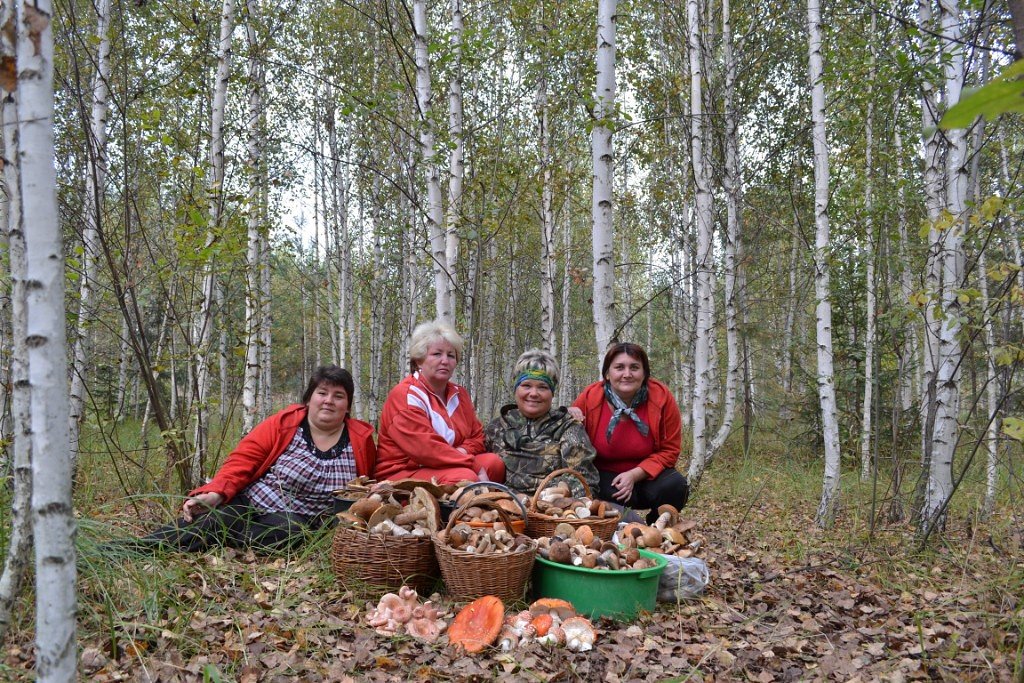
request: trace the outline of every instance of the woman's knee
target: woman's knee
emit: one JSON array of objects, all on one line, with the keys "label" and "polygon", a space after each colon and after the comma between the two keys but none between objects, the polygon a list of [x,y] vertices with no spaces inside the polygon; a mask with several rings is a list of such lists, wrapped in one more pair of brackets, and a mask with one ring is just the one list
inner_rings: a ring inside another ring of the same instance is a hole
[{"label": "woman's knee", "polygon": [[474,478],[481,479],[480,472],[482,470],[489,481],[500,483],[505,482],[506,470],[504,462],[496,453],[485,452],[474,456],[474,467],[477,471]]}]

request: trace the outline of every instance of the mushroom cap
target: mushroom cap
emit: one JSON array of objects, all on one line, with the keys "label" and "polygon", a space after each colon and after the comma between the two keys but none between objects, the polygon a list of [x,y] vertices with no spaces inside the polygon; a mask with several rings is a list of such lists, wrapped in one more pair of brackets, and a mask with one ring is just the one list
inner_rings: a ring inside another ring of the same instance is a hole
[{"label": "mushroom cap", "polygon": [[462,648],[468,653],[480,652],[496,639],[504,623],[504,605],[498,596],[486,595],[472,602],[461,610],[456,616],[448,630],[450,644]]},{"label": "mushroom cap", "polygon": [[679,545],[684,545],[687,541],[685,534],[672,527],[669,527],[662,530],[662,534],[663,538],[672,544]]},{"label": "mushroom cap", "polygon": [[588,525],[584,524],[575,529],[574,533],[577,540],[584,545],[588,545],[592,542],[594,535],[592,528]]},{"label": "mushroom cap", "polygon": [[337,513],[336,516],[341,524],[347,526],[360,529],[366,529],[367,523],[365,519],[347,511]]},{"label": "mushroom cap", "polygon": [[435,532],[439,529],[441,517],[440,505],[436,497],[426,487],[418,487],[413,490],[408,506],[411,511],[424,510],[427,514],[424,524],[431,533]]},{"label": "mushroom cap", "polygon": [[571,561],[571,550],[569,545],[561,541],[552,541],[548,548],[548,554],[550,561],[568,565]]},{"label": "mushroom cap", "polygon": [[651,548],[656,548],[660,546],[661,540],[661,531],[656,528],[647,526],[643,526],[641,530],[641,536],[643,540],[644,547]]},{"label": "mushroom cap", "polygon": [[561,628],[565,636],[566,644],[570,649],[577,651],[586,651],[592,649],[594,643],[598,634],[589,619],[577,616],[566,620],[561,624]]},{"label": "mushroom cap", "polygon": [[384,503],[380,496],[370,495],[359,499],[352,503],[348,511],[364,520],[369,520],[371,515]]},{"label": "mushroom cap", "polygon": [[430,493],[435,499],[442,497],[445,493],[444,489],[436,483],[429,481],[414,479],[402,479],[392,481],[391,484],[394,489],[414,492],[418,489],[423,489]]},{"label": "mushroom cap", "polygon": [[369,518],[367,523],[370,528],[374,527],[385,520],[393,520],[395,516],[401,513],[402,509],[400,506],[392,504],[383,504],[376,509]]},{"label": "mushroom cap", "polygon": [[530,604],[530,612],[535,616],[542,614],[548,614],[558,617],[561,621],[576,615],[576,611],[572,604],[562,599],[556,598],[541,598]]},{"label": "mushroom cap", "polygon": [[560,536],[564,539],[572,538],[575,532],[575,528],[573,525],[563,522],[561,522],[554,527],[553,536]]}]

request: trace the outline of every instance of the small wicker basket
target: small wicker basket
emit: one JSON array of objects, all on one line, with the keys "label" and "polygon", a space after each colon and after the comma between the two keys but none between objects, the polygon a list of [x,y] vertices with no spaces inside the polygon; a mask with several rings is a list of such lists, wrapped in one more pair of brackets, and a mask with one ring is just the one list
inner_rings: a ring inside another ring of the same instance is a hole
[{"label": "small wicker basket", "polygon": [[[532,541],[528,547],[513,553],[487,554],[476,554],[452,548],[435,534],[433,542],[441,572],[449,594],[459,600],[473,600],[486,595],[495,595],[507,604],[522,598],[533,567],[537,549],[536,541]],[[505,511],[490,501],[471,499],[451,515],[444,533],[449,533],[465,508],[474,505],[485,505],[497,510],[506,529],[511,528],[511,520]]]},{"label": "small wicker basket", "polygon": [[611,540],[622,515],[617,514],[613,517],[566,518],[554,517],[537,511],[537,503],[542,490],[556,477],[566,475],[574,476],[581,482],[586,497],[593,498],[590,488],[581,474],[571,468],[561,468],[553,471],[540,482],[530,502],[527,512],[527,534],[532,538],[551,537],[558,524],[565,523],[575,527],[589,525],[595,535],[606,541]]},{"label": "small wicker basket", "polygon": [[436,556],[431,538],[408,536],[400,537],[371,534],[367,531],[339,525],[335,532],[331,549],[331,560],[333,569],[339,580],[343,582],[352,580],[393,589],[407,584],[422,594],[429,594],[440,574]]}]

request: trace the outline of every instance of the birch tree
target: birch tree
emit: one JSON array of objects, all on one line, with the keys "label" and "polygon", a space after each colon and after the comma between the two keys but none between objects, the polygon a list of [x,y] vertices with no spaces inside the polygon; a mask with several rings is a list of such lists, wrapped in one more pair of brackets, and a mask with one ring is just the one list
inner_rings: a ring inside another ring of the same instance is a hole
[{"label": "birch tree", "polygon": [[[946,222],[935,230],[938,240],[935,249],[939,255],[941,277],[937,303],[941,306],[935,384],[934,422],[931,433],[931,454],[927,486],[920,516],[920,531],[925,538],[932,531],[944,527],[946,507],[953,492],[952,464],[959,435],[959,371],[962,353],[959,339],[961,314],[960,291],[962,281],[963,243],[967,182],[966,155],[966,133],[962,128],[947,131],[945,174]],[[942,31],[944,76],[944,105],[948,108],[959,102],[964,72],[959,10],[957,0],[945,0],[939,5]]]},{"label": "birch tree", "polygon": [[694,486],[698,484],[706,464],[708,431],[708,420],[707,416],[711,385],[711,352],[713,329],[714,302],[712,296],[712,278],[714,274],[713,237],[713,207],[704,137],[703,90],[704,75],[700,23],[703,12],[699,0],[687,0],[686,6],[690,71],[690,141],[692,174],[695,188],[694,219],[697,237],[695,281],[696,298],[696,326],[694,360],[694,387],[692,412],[693,448],[688,475]]},{"label": "birch tree", "polygon": [[260,352],[264,294],[262,278],[264,260],[263,241],[263,196],[265,185],[263,151],[265,147],[263,121],[263,103],[264,77],[255,24],[257,7],[256,0],[246,0],[246,31],[248,47],[249,91],[247,133],[247,147],[250,178],[247,248],[245,316],[245,368],[243,386],[243,432],[248,433],[263,416],[258,398],[261,379],[260,364],[262,360]]},{"label": "birch tree", "polygon": [[450,265],[447,261],[446,243],[439,168],[435,160],[435,134],[432,113],[432,96],[428,41],[428,26],[426,0],[414,0],[413,9],[414,51],[416,78],[416,90],[420,127],[420,157],[426,173],[427,199],[425,215],[430,243],[431,266],[434,277],[436,318],[454,324],[454,312],[449,294]]},{"label": "birch tree", "polygon": [[817,383],[821,414],[825,461],[823,490],[816,515],[816,523],[823,528],[831,526],[835,518],[840,486],[840,448],[833,366],[832,317],[830,291],[830,230],[828,209],[829,195],[829,150],[826,131],[825,100],[823,79],[822,36],[819,0],[807,0],[807,18],[809,41],[809,79],[811,86],[811,105],[815,190],[814,194],[815,234],[814,264],[815,268],[816,331],[817,353]]},{"label": "birch tree", "polygon": [[[16,79],[10,78],[0,83],[3,89],[2,117],[4,154],[3,159],[3,173],[6,198],[7,220],[1,227],[6,237],[11,299],[11,346],[10,369],[12,439],[10,468],[11,478],[11,518],[8,542],[0,585],[0,641],[9,626],[25,572],[31,560],[32,529],[31,508],[32,482],[31,433],[29,400],[27,330],[25,236],[21,222],[18,140],[19,134],[17,98],[19,94]],[[16,19],[13,3],[0,4],[0,23],[5,29],[0,32],[0,44],[4,60],[13,63],[16,58]]]},{"label": "birch tree", "polygon": [[17,89],[19,204],[16,219],[25,241],[25,298],[27,359],[32,469],[31,515],[35,546],[36,608],[36,673],[39,681],[73,681],[76,676],[76,573],[74,543],[75,526],[71,497],[72,464],[66,450],[70,438],[64,303],[64,263],[58,219],[53,129],[53,58],[52,7],[46,0],[37,0],[31,4],[23,1],[16,3],[17,59]]},{"label": "birch tree", "polygon": [[[212,256],[207,256],[201,287],[198,313],[193,325],[194,403],[194,451],[189,467],[186,488],[191,488],[194,483],[200,480],[207,447],[206,441],[208,425],[209,358],[213,330],[216,293],[216,274]],[[216,230],[220,227],[224,201],[225,153],[224,122],[232,52],[232,35],[234,27],[235,0],[224,0],[221,11],[220,35],[217,54],[217,65],[214,83],[211,113],[211,131],[209,157],[210,177],[208,186],[210,207],[210,229],[206,244],[208,250],[214,243]]]},{"label": "birch tree", "polygon": [[864,359],[864,384],[860,441],[861,459],[860,479],[867,482],[871,474],[871,441],[874,374],[874,351],[876,328],[876,299],[875,260],[878,246],[875,240],[873,210],[873,167],[874,103],[875,55],[876,13],[872,10],[869,44],[870,48],[867,100],[868,99],[865,127],[865,170],[864,213],[867,250],[866,259],[866,323]]},{"label": "birch tree", "polygon": [[456,265],[458,261],[459,239],[462,211],[463,186],[465,174],[465,144],[463,130],[462,43],[464,28],[462,6],[462,0],[451,0],[451,22],[450,45],[454,61],[454,72],[449,84],[449,132],[452,147],[449,157],[449,178],[447,214],[445,224],[445,260],[449,273],[445,280],[446,298],[451,309],[451,317],[454,321],[456,308]]},{"label": "birch tree", "polygon": [[595,94],[595,121],[591,136],[591,146],[593,165],[592,226],[593,274],[593,311],[598,357],[602,356],[612,341],[617,322],[614,284],[615,280],[613,181],[614,156],[612,128],[614,124],[616,101],[616,38],[617,0],[598,0],[597,51],[597,72]]},{"label": "birch tree", "polygon": [[79,436],[88,361],[89,323],[94,318],[93,305],[93,293],[96,274],[96,260],[98,227],[102,216],[107,167],[107,142],[108,82],[110,67],[110,38],[108,32],[110,17],[110,0],[99,0],[96,5],[97,15],[96,35],[98,40],[92,89],[91,116],[87,140],[86,181],[84,200],[84,217],[82,267],[79,285],[79,302],[73,349],[70,396],[70,441],[69,445],[73,469],[77,458]]}]

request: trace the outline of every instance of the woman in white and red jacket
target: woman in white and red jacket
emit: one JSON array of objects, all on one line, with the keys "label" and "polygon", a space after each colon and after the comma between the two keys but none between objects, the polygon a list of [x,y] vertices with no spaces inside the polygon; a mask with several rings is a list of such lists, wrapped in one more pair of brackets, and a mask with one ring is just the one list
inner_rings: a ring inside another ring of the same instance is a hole
[{"label": "woman in white and red jacket", "polygon": [[410,478],[449,483],[482,479],[503,483],[506,469],[499,455],[485,451],[483,427],[476,415],[467,390],[451,381],[463,348],[463,340],[450,325],[437,321],[420,324],[413,333],[409,351],[411,373],[390,391],[382,409],[379,424],[378,455],[375,476],[378,480]]},{"label": "woman in white and red jacket", "polygon": [[329,518],[333,507],[333,493],[358,475],[372,475],[376,458],[372,425],[349,416],[355,386],[350,372],[335,365],[321,366],[312,375],[300,404],[292,405],[263,421],[242,439],[210,481],[190,492],[181,509],[181,518],[137,541],[144,546],[165,547],[189,551],[202,551],[213,545],[248,546],[266,550],[282,549],[298,543],[309,529],[318,527]]},{"label": "woman in white and red jacket", "polygon": [[649,361],[646,352],[638,344],[616,343],[606,353],[602,366],[602,381],[587,386],[574,402],[572,412],[582,418],[587,433],[596,451],[595,463],[599,476],[600,497],[632,509],[649,509],[648,522],[655,520],[659,505],[670,504],[680,510],[687,502],[689,487],[685,477],[675,469],[681,449],[681,416],[673,395],[667,386],[651,377]]}]

